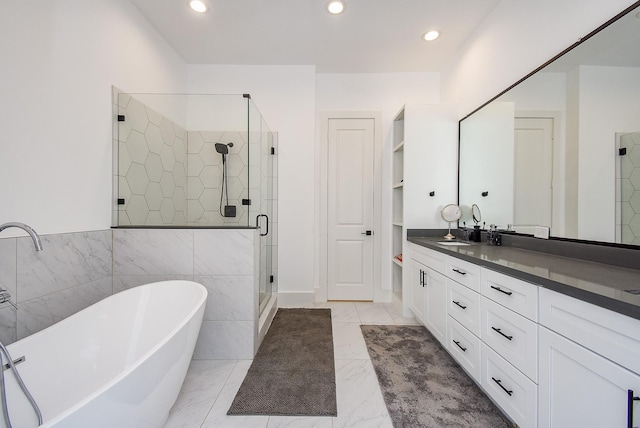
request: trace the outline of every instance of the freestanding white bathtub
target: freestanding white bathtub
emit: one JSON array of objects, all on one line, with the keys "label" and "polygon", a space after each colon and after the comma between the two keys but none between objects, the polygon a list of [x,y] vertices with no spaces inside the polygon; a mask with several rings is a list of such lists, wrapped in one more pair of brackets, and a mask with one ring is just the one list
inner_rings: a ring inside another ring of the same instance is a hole
[{"label": "freestanding white bathtub", "polygon": [[[46,329],[14,343],[7,347],[13,359],[25,356],[25,361],[17,365],[17,369],[41,410],[43,417],[43,427],[70,428],[158,428],[163,426],[181,388],[192,356],[202,321],[207,294],[206,288],[197,283],[188,281],[165,281],[140,286],[113,295]],[[11,370],[5,372],[9,412],[13,428],[29,428],[37,426],[37,417],[17,384]],[[0,416],[0,427],[6,427]]]}]

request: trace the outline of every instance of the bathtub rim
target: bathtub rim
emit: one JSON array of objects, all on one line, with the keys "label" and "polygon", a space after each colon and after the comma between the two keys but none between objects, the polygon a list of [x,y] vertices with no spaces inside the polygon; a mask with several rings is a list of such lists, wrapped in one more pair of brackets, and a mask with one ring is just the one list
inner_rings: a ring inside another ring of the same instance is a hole
[{"label": "bathtub rim", "polygon": [[[195,281],[187,280],[167,280],[163,281],[157,281],[133,287],[108,296],[48,327],[13,343],[21,342],[22,340],[29,341],[35,340],[51,328],[59,324],[65,324],[80,316],[80,314],[90,310],[93,306],[112,298],[123,293],[130,293],[141,292],[140,287],[146,288],[150,288],[155,285],[173,283],[187,283],[191,286],[195,286],[201,293],[193,308],[189,311],[179,323],[167,332],[163,339],[153,346],[146,352],[136,359],[134,363],[128,365],[114,377],[107,382],[101,385],[93,392],[66,409],[47,420],[45,415],[43,423],[40,427],[45,428],[52,426],[62,420],[94,399],[134,371],[144,363],[191,321],[200,310],[204,316],[204,307],[206,304],[208,292],[205,286]],[[13,344],[7,345],[9,352],[13,355],[11,348]]]}]

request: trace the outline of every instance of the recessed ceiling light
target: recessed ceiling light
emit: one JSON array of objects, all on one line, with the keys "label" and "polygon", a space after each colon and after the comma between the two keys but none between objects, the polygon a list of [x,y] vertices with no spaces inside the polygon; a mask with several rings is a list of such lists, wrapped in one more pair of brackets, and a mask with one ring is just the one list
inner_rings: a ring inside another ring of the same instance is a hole
[{"label": "recessed ceiling light", "polygon": [[432,41],[438,38],[439,36],[439,32],[435,30],[432,30],[427,32],[423,35],[423,39],[426,41]]},{"label": "recessed ceiling light", "polygon": [[331,0],[327,5],[327,10],[332,14],[339,14],[343,12],[345,8],[345,5],[343,1],[339,0]]},{"label": "recessed ceiling light", "polygon": [[208,8],[205,2],[201,0],[189,0],[188,3],[189,7],[193,10],[197,12],[202,13],[207,12]]}]

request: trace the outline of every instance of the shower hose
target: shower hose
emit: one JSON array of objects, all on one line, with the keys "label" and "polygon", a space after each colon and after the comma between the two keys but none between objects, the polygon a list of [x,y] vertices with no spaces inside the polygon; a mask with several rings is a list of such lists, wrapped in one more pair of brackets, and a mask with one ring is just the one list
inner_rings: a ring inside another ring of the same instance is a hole
[{"label": "shower hose", "polygon": [[38,421],[38,426],[42,425],[43,421],[41,412],[34,399],[28,390],[17,370],[9,353],[5,346],[0,341],[0,349],[1,351],[0,356],[0,400],[2,404],[2,410],[5,422],[7,428],[12,428],[9,416],[7,402],[5,381],[4,374],[5,369],[4,366],[2,354],[4,354],[8,361],[7,365],[12,369],[16,379],[25,396],[26,396],[37,415]]}]

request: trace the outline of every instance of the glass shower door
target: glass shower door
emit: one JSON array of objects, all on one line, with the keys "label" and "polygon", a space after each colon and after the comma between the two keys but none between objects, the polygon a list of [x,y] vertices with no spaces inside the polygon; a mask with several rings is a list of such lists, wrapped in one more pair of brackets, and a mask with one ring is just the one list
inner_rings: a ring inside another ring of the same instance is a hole
[{"label": "glass shower door", "polygon": [[274,164],[276,156],[275,135],[269,128],[260,114],[250,101],[249,111],[250,129],[249,137],[250,141],[249,179],[252,202],[250,211],[255,219],[255,224],[260,236],[259,296],[259,308],[260,314],[267,307],[276,290],[276,281],[275,262],[277,258],[274,254],[276,247],[277,224],[274,214],[276,177]]}]

